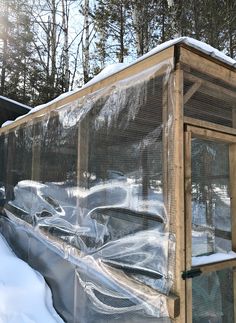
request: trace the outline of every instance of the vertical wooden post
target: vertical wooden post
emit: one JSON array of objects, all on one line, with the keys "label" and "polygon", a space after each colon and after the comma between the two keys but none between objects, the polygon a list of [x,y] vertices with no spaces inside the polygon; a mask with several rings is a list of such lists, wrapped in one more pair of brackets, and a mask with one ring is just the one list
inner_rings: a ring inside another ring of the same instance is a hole
[{"label": "vertical wooden post", "polygon": [[[235,253],[236,251],[236,144],[230,144],[229,151],[229,171],[230,187],[231,217],[231,229],[232,245],[232,249]],[[236,268],[233,268],[233,292],[234,300],[233,298],[234,304],[234,323],[236,323]],[[235,106],[232,110],[232,128],[236,128],[236,110]]]},{"label": "vertical wooden post", "polygon": [[186,322],[185,308],[186,304],[185,295],[185,282],[182,278],[182,272],[185,271],[185,230],[184,207],[184,138],[183,115],[183,73],[178,64],[174,73],[172,86],[174,86],[173,96],[173,109],[171,117],[173,118],[172,131],[173,131],[172,136],[169,136],[168,150],[173,149],[173,161],[170,161],[170,164],[173,163],[173,168],[171,178],[173,173],[171,189],[172,193],[171,205],[172,211],[171,210],[172,217],[171,221],[175,221],[172,225],[176,228],[174,230],[176,234],[176,263],[175,278],[174,291],[180,298],[180,315],[175,322],[182,323]]},{"label": "vertical wooden post", "polygon": [[32,162],[31,179],[35,181],[40,181],[40,156],[41,148],[40,137],[39,124],[36,122],[34,122],[33,129],[33,134],[32,153]]},{"label": "vertical wooden post", "polygon": [[168,214],[170,214],[170,210],[168,208],[167,210],[168,202],[168,142],[169,138],[168,133],[168,96],[169,84],[170,82],[167,83],[165,77],[163,80],[162,101],[162,121],[163,125],[162,140],[162,186],[163,202]]},{"label": "vertical wooden post", "polygon": [[[191,154],[191,132],[186,130],[185,135],[185,172],[184,177],[185,175],[185,239],[186,257],[185,262],[186,260],[186,270],[191,270],[192,264],[192,187]],[[187,279],[186,282],[186,323],[192,323],[192,279]]]},{"label": "vertical wooden post", "polygon": [[79,125],[78,132],[78,138],[77,167],[77,184],[78,186],[83,188],[87,188],[88,178],[89,174],[88,173],[88,163],[89,145],[88,147],[89,139],[88,118],[87,116],[86,118],[82,120]]}]

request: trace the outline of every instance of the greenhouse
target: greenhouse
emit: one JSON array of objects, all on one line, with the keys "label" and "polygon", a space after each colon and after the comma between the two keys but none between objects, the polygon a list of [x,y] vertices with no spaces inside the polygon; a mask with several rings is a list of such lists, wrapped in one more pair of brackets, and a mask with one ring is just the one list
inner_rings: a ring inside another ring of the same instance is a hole
[{"label": "greenhouse", "polygon": [[234,269],[236,262],[236,62],[210,46],[190,38],[183,37],[163,44],[128,66],[119,66],[108,73],[103,73],[79,90],[62,96],[44,106],[33,109],[26,115],[0,128],[0,230],[15,253],[43,275],[52,291],[54,307],[65,322],[87,323],[98,322],[129,322],[192,323],[216,322],[229,323],[236,322],[236,277]]}]

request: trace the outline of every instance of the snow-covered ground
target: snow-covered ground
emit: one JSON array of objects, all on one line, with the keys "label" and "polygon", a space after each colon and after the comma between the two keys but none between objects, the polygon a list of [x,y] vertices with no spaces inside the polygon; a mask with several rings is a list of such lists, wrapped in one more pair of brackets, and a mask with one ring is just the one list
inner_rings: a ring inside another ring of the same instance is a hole
[{"label": "snow-covered ground", "polygon": [[1,262],[0,271],[0,323],[62,323],[63,321],[56,312],[54,308],[53,308],[51,292],[44,279],[40,274],[23,261],[16,257],[16,256],[10,248],[2,235],[0,235],[0,258]]}]

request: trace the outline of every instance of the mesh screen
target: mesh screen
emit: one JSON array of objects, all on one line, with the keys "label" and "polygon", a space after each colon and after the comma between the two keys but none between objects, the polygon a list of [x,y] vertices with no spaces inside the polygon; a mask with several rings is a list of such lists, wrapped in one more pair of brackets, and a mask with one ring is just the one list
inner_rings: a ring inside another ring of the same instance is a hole
[{"label": "mesh screen", "polygon": [[219,323],[229,323],[234,322],[234,312],[233,289],[233,272],[231,268],[223,270],[202,275],[198,277],[193,278],[192,283],[193,318],[193,323],[206,323],[210,322]]},{"label": "mesh screen", "polygon": [[[55,307],[66,322],[99,322],[142,322],[146,320],[153,322],[170,322],[166,300],[173,283],[175,256],[175,243],[169,229],[169,214],[171,194],[167,194],[171,178],[167,180],[166,169],[173,152],[167,151],[163,155],[163,146],[166,147],[167,137],[163,141],[163,84],[168,92],[169,69],[165,75],[155,76],[161,66],[156,66],[132,78],[120,82],[82,98],[43,116],[6,134],[8,145],[4,146],[2,137],[0,149],[8,156],[1,163],[2,181],[6,196],[4,208],[5,216],[2,220],[2,231],[17,253],[43,274],[52,289]],[[165,120],[171,130],[171,118],[168,114]],[[61,281],[60,272],[65,279]]]},{"label": "mesh screen", "polygon": [[195,256],[220,252],[228,252],[232,250],[231,237],[231,217],[229,183],[229,144],[194,138],[192,141],[192,254]]},{"label": "mesh screen", "polygon": [[[202,84],[187,101],[184,106],[184,116],[190,117],[218,124],[231,127],[233,126],[232,111],[234,104],[235,99],[226,94],[221,93],[220,89],[224,90],[231,90],[234,94],[236,90],[235,87],[229,85],[220,80],[198,72],[191,69],[187,72],[185,72],[184,87],[184,94],[186,95],[193,85],[198,82],[202,82]],[[215,84],[217,88],[213,89]]]}]

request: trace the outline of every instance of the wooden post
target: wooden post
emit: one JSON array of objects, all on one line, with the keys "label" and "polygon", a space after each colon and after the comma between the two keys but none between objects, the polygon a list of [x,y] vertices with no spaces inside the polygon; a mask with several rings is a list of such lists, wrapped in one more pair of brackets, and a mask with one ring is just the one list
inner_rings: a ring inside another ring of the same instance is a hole
[{"label": "wooden post", "polygon": [[[235,143],[230,145],[229,150],[229,171],[230,187],[231,217],[231,229],[232,245],[232,249],[235,253],[236,251],[236,183],[236,145]],[[236,323],[236,269],[234,266],[233,269],[233,290],[234,300],[233,298],[234,304],[234,323]],[[232,110],[232,127],[236,129],[236,111],[234,107]]]},{"label": "wooden post", "polygon": [[173,102],[174,102],[172,114],[173,121],[172,128],[173,133],[169,137],[169,145],[168,143],[169,150],[173,150],[173,155],[169,152],[173,159],[169,164],[173,163],[173,167],[171,177],[172,185],[170,185],[172,199],[171,197],[171,221],[174,221],[173,225],[176,236],[176,263],[175,278],[174,291],[180,298],[180,315],[175,321],[179,323],[186,323],[185,308],[185,282],[182,278],[182,272],[185,271],[185,233],[184,210],[184,143],[183,120],[183,72],[177,64],[176,71],[174,72],[172,86],[174,86],[173,92],[174,98]]},{"label": "wooden post", "polygon": [[32,164],[31,179],[35,181],[40,181],[40,158],[41,148],[40,135],[41,135],[39,127],[39,123],[35,122],[33,126],[33,134],[32,153]]},{"label": "wooden post", "polygon": [[[186,258],[186,271],[191,270],[192,264],[192,187],[191,154],[191,132],[186,130],[185,135],[185,231],[186,229],[185,236]],[[186,282],[186,323],[192,323],[192,279],[187,279]]]}]

